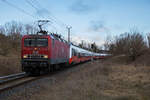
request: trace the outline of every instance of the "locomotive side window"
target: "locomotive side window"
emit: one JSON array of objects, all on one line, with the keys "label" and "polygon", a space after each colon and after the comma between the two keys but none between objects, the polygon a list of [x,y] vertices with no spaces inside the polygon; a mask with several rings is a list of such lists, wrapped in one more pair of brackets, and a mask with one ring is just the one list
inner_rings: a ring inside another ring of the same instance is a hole
[{"label": "locomotive side window", "polygon": [[48,46],[48,39],[42,38],[37,39],[33,39],[29,38],[31,39],[27,38],[29,39],[24,39],[24,46]]}]

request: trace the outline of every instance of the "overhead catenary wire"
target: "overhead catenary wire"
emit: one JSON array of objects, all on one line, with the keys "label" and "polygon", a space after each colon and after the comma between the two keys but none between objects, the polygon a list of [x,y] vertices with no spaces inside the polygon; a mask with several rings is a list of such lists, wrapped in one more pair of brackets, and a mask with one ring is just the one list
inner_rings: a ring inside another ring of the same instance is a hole
[{"label": "overhead catenary wire", "polygon": [[[38,6],[34,5],[34,1],[36,0],[32,1],[34,0],[25,0],[26,2],[38,12],[40,9],[39,10],[40,6],[38,3]],[[40,15],[41,17],[45,19],[46,18],[42,15]],[[52,20],[54,19],[50,18],[48,18]]]},{"label": "overhead catenary wire", "polygon": [[47,24],[50,25],[57,33],[57,28],[53,25],[49,23]]},{"label": "overhead catenary wire", "polygon": [[27,3],[37,10],[39,9],[29,1],[33,1],[31,0],[25,0]]},{"label": "overhead catenary wire", "polygon": [[36,5],[40,8],[42,8],[40,4],[37,0],[30,0],[33,4],[36,3]]},{"label": "overhead catenary wire", "polygon": [[23,9],[11,3],[6,0],[0,0],[3,2],[12,7],[25,14],[33,18],[36,18],[37,19],[35,16],[27,12]]},{"label": "overhead catenary wire", "polygon": [[[39,4],[35,5],[34,4],[33,0],[25,0],[26,2],[38,12],[40,9],[39,10],[40,6]],[[51,21],[52,24],[54,22],[57,23],[56,20],[55,20],[49,16],[48,15],[48,19],[52,20]],[[41,15],[40,15],[42,18],[47,19],[45,16]],[[37,3],[37,2],[36,1],[36,3]],[[37,5],[38,5],[38,6],[37,7]]]},{"label": "overhead catenary wire", "polygon": [[58,22],[58,19],[50,13],[47,9],[43,8],[37,0],[25,0],[28,4],[38,12],[42,9],[43,10],[44,9],[47,13],[48,14],[47,18],[46,17],[42,15],[39,15],[43,18],[45,19],[49,18],[47,19],[50,19],[51,23],[53,23],[50,25],[54,28],[54,30],[58,31],[57,30],[55,26],[56,25],[52,25],[52,24],[55,24],[59,26],[61,26],[61,28],[62,31],[61,31],[60,30],[58,30],[62,33],[63,33],[62,30],[63,32],[64,30],[63,31],[62,29],[62,26],[65,28],[68,26],[66,25],[62,22],[59,20]]},{"label": "overhead catenary wire", "polygon": [[[32,0],[25,0],[28,4],[38,12],[40,9],[38,8],[41,8],[35,5],[34,4]],[[39,16],[42,17],[43,19],[47,19],[42,15]],[[53,19],[51,18],[48,19],[52,20],[51,22],[52,24]]]},{"label": "overhead catenary wire", "polygon": [[[35,2],[44,9],[46,9],[51,16],[61,24],[66,28],[67,25],[63,22],[57,18],[48,10],[40,5],[40,3],[36,0],[34,0]],[[33,0],[32,0],[32,1],[33,1]]]},{"label": "overhead catenary wire", "polygon": [[[58,25],[61,26],[60,28],[61,28],[63,27],[62,26],[66,28],[68,26],[66,24],[59,20],[46,9],[40,5],[40,3],[36,0],[31,0],[31,2],[28,0],[26,0],[27,3],[31,5],[35,10],[36,8],[36,11],[38,11],[40,6],[41,9],[45,9],[48,14],[49,14],[48,17],[51,21],[52,24],[53,22]],[[7,0],[0,0],[3,2],[12,7],[25,14],[33,18],[38,19],[38,17],[26,11],[20,7],[19,7],[16,5],[12,3]],[[45,18],[43,15],[42,17],[45,19]],[[32,4],[35,3],[36,3],[36,5]],[[61,33],[63,33],[62,31]]]},{"label": "overhead catenary wire", "polygon": [[[67,27],[69,26],[57,18],[53,15],[52,14],[52,13],[45,8],[41,6],[39,2],[36,0],[31,0],[33,3],[33,1],[37,3],[35,4],[40,7],[41,7],[41,8],[46,10],[50,16],[47,17],[51,18],[56,24],[60,25],[58,26],[63,26],[65,30]],[[61,30],[60,32],[63,33]],[[62,31],[62,27],[61,28]],[[51,26],[52,26],[52,25],[51,24]]]},{"label": "overhead catenary wire", "polygon": [[[50,11],[46,9],[47,9],[40,5],[40,3],[37,0],[30,0],[31,2],[30,3],[32,2],[32,5],[34,5],[35,6],[36,5],[37,7],[33,7],[34,9],[39,10],[39,9],[36,9],[38,7],[38,8],[45,9],[46,11],[49,15],[48,15],[48,18],[49,18],[57,24],[62,27],[62,26],[66,28],[68,25],[65,24],[65,23],[60,20],[53,15],[52,14]],[[28,0],[29,1],[29,0]],[[31,4],[30,4],[31,5]]]}]

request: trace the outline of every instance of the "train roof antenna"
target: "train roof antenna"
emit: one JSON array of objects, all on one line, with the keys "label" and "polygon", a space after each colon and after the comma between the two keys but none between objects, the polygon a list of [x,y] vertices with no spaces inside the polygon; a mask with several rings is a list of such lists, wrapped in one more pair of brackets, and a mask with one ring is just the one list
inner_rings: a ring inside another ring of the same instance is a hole
[{"label": "train roof antenna", "polygon": [[37,32],[37,34],[42,33],[43,35],[47,35],[47,31],[43,30],[42,27],[43,25],[51,21],[47,20],[38,20],[38,24],[40,31]]}]

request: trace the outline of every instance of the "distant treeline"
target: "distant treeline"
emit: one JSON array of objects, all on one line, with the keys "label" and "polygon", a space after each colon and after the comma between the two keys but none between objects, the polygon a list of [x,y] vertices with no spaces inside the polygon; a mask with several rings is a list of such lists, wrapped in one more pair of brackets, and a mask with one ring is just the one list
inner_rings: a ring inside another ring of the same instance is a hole
[{"label": "distant treeline", "polygon": [[20,46],[21,40],[21,36],[22,38],[23,34],[29,34],[29,33],[31,34],[36,33],[38,29],[32,25],[28,24],[23,24],[18,22],[12,21],[13,22],[9,22],[2,26],[0,26],[0,55],[4,55],[5,56],[11,53],[12,54],[19,53],[21,53],[17,51],[20,51],[21,45]]},{"label": "distant treeline", "polygon": [[130,32],[127,32],[118,36],[111,38],[108,37],[104,45],[106,49],[110,51],[111,54],[116,55],[124,55],[126,56],[133,61],[140,56],[145,54],[148,53],[149,53],[150,49],[150,34],[147,34],[145,37],[142,32],[138,32],[137,30],[134,30]]},{"label": "distant treeline", "polygon": [[[20,53],[21,45],[21,37],[25,34],[36,34],[38,32],[38,28],[37,25],[27,24],[23,24],[19,22],[14,21],[10,21],[12,22],[9,22],[4,25],[0,26],[0,55],[2,55],[6,56],[10,54],[11,53],[13,54]],[[100,48],[95,44],[97,43],[87,43],[83,41],[79,44],[76,44],[80,47],[94,52],[104,52],[100,50]]]}]

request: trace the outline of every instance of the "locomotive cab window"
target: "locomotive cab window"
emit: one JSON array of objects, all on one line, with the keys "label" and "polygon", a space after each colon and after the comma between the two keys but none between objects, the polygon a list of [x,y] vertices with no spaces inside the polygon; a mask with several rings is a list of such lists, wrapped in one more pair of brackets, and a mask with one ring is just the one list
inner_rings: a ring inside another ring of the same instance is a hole
[{"label": "locomotive cab window", "polygon": [[37,39],[37,46],[48,46],[48,40],[46,39]]},{"label": "locomotive cab window", "polygon": [[48,46],[48,39],[42,38],[37,39],[33,39],[29,38],[31,39],[27,38],[29,39],[24,39],[24,46],[34,46],[41,47],[42,46],[43,47]]}]

